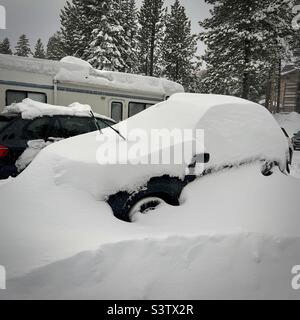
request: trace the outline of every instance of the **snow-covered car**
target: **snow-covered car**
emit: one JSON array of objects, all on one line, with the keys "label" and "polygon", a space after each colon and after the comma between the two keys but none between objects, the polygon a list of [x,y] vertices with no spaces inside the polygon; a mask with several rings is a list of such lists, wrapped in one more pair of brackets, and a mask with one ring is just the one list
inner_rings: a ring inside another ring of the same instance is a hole
[{"label": "snow-covered car", "polygon": [[115,124],[115,121],[100,115],[93,117],[90,113],[91,110],[89,106],[74,104],[68,107],[52,106],[27,99],[20,103],[14,104],[5,108],[4,112],[0,114],[0,179],[6,179],[11,176],[14,177],[27,167],[40,150],[52,143],[57,141],[78,135],[98,130]]},{"label": "snow-covered car", "polygon": [[294,134],[293,139],[292,137],[292,142],[295,150],[300,150],[300,130],[298,133]]},{"label": "snow-covered car", "polygon": [[[70,185],[77,188],[83,189],[93,195],[96,199],[106,201],[111,207],[116,217],[129,222],[136,212],[147,212],[164,203],[176,206],[180,204],[180,196],[185,186],[194,180],[217,171],[250,164],[256,162],[260,163],[261,172],[268,177],[276,165],[283,173],[287,173],[289,162],[289,144],[279,125],[269,112],[262,106],[239,98],[226,96],[194,94],[175,94],[166,101],[156,105],[141,113],[111,128],[103,129],[103,134],[91,133],[56,143],[43,150],[39,156],[36,165],[40,166],[41,162],[55,163],[55,182],[59,185]],[[170,158],[170,162],[157,161],[166,149],[172,154],[182,146],[187,146],[184,158],[188,160],[177,163]],[[160,132],[162,140],[173,131],[193,133],[189,137],[183,136],[178,139],[149,143],[154,133]],[[142,141],[142,149],[136,148],[137,143]],[[154,157],[156,161],[146,161]],[[199,194],[199,204],[201,201],[201,194]],[[188,147],[196,145],[196,149]],[[102,159],[106,155],[106,160]]]}]

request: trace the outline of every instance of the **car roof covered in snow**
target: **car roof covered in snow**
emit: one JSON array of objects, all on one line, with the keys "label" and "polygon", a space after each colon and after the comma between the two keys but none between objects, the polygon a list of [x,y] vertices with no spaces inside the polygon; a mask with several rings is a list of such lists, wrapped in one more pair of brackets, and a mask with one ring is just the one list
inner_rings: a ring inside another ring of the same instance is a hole
[{"label": "car roof covered in snow", "polygon": [[[5,107],[3,112],[0,115],[4,116],[11,117],[19,115],[24,119],[32,119],[45,116],[54,116],[61,115],[81,117],[91,117],[91,113],[92,109],[89,105],[83,105],[77,102],[74,103],[68,106],[59,106],[47,104],[35,101],[28,98],[21,101],[23,102],[13,104]],[[98,119],[108,120],[115,123],[116,122],[112,119],[103,115],[95,114],[95,117],[100,118]]]},{"label": "car roof covered in snow", "polygon": [[[257,104],[247,100],[236,97],[220,95],[209,94],[178,93],[173,95],[166,101],[160,103],[131,118],[126,121],[127,125],[131,128],[140,126],[145,129],[149,128],[150,130],[154,128],[160,129],[161,128],[196,128],[199,122],[210,110],[224,106],[237,106],[243,108],[253,115],[257,108],[266,112],[265,108]],[[215,117],[218,118],[226,117],[226,113],[222,114],[221,113]],[[227,110],[230,111],[229,107]]]},{"label": "car roof covered in snow", "polygon": [[[183,179],[186,174],[187,163],[175,164],[163,164],[149,163],[145,165],[136,165],[140,160],[163,150],[180,147],[197,142],[197,151],[193,150],[184,151],[186,158],[191,159],[195,156],[194,152],[206,152],[210,154],[210,162],[205,165],[207,169],[216,170],[229,166],[235,166],[256,161],[268,161],[278,163],[282,171],[286,169],[288,142],[277,122],[267,109],[255,103],[234,97],[194,94],[176,94],[167,101],[158,104],[115,126],[126,139],[125,141],[109,128],[104,129],[102,136],[97,132],[90,133],[59,142],[47,148],[41,154],[46,158],[55,156],[62,159],[62,166],[58,169],[59,183],[68,184],[87,190],[97,198],[102,199],[121,190],[134,190],[148,181],[150,177],[158,177],[166,175]],[[107,149],[109,160],[107,164],[102,165],[96,156]],[[137,151],[135,147],[139,140],[145,149]],[[114,160],[119,154],[122,158],[121,163],[116,165]],[[157,130],[162,140],[157,142],[155,134]],[[179,139],[175,138],[172,132],[180,133]],[[185,130],[190,130],[188,137],[184,137]],[[75,173],[79,171],[83,172],[79,178]],[[122,151],[116,148],[116,141]],[[204,141],[200,136],[204,134]],[[196,130],[200,130],[198,135]],[[130,159],[129,163],[126,158]]]},{"label": "car roof covered in snow", "polygon": [[23,57],[0,54],[0,68],[12,70],[42,74],[46,74],[53,77],[54,80],[64,83],[77,84],[92,87],[98,87],[115,90],[130,92],[134,91],[143,94],[148,94],[162,97],[170,96],[175,93],[184,92],[184,88],[179,84],[166,79],[118,72],[99,70],[95,69],[87,62],[74,57],[66,57],[59,61]]}]

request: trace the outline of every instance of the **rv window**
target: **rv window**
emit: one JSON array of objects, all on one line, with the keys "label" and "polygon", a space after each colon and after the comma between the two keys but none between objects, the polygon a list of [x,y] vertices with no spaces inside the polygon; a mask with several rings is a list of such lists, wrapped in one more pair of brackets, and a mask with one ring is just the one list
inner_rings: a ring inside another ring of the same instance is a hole
[{"label": "rv window", "polygon": [[119,102],[112,102],[111,105],[111,118],[118,122],[122,121],[123,117],[123,103]]},{"label": "rv window", "polygon": [[139,113],[152,106],[153,104],[140,103],[136,102],[130,102],[129,105],[129,117],[131,117]]},{"label": "rv window", "polygon": [[16,103],[21,102],[28,97],[26,92],[18,91],[7,91],[6,94],[6,103],[7,105],[11,105],[12,103]]},{"label": "rv window", "polygon": [[23,101],[24,99],[29,98],[35,101],[46,103],[47,101],[47,97],[45,93],[38,93],[32,92],[20,91],[8,90],[6,93],[6,105],[10,105],[13,103],[18,103]]},{"label": "rv window", "polygon": [[145,110],[146,108],[146,104],[144,103],[130,102],[129,105],[129,117],[131,117]]},{"label": "rv window", "polygon": [[28,98],[30,98],[32,100],[39,102],[46,103],[47,101],[46,102],[47,98],[46,100],[46,94],[42,93],[35,93],[31,92],[33,93],[28,93]]}]

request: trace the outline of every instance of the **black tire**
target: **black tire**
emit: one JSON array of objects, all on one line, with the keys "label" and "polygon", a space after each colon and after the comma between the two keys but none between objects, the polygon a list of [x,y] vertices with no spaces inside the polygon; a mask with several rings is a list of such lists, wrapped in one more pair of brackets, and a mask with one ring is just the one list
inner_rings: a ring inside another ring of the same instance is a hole
[{"label": "black tire", "polygon": [[265,162],[261,170],[261,173],[266,177],[268,177],[272,175],[273,173],[273,169],[276,164],[273,162]]},{"label": "black tire", "polygon": [[131,219],[129,215],[131,209],[136,203],[145,198],[152,197],[156,197],[161,199],[170,205],[179,206],[179,199],[181,194],[184,187],[184,182],[177,178],[172,178],[168,176],[164,176],[162,177],[152,178],[146,185],[141,188],[140,187],[140,191],[133,193],[124,192],[120,192],[114,195],[110,196],[107,202],[111,207],[115,216],[119,219],[127,222],[131,222]]}]

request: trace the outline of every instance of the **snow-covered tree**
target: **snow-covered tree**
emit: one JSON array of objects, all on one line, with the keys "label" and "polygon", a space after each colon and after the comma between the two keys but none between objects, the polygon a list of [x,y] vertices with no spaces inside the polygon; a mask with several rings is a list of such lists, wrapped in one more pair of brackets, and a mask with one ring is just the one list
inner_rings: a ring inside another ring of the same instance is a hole
[{"label": "snow-covered tree", "polygon": [[60,32],[56,32],[53,36],[50,37],[47,46],[47,55],[46,53],[47,59],[54,60],[60,60],[66,55],[64,51],[64,45],[62,41],[62,36]]},{"label": "snow-covered tree", "polygon": [[179,0],[175,0],[175,2],[171,7],[171,12],[167,16],[165,34],[162,49],[164,69],[164,75],[171,80],[181,83],[187,90],[189,90],[195,76],[194,70],[196,69],[196,60],[195,56],[197,49],[197,36],[191,33],[191,22],[187,16],[184,7],[180,4]]},{"label": "snow-covered tree", "polygon": [[19,39],[15,48],[15,54],[18,56],[28,57],[31,53],[31,51],[29,41],[25,34],[22,34]]},{"label": "snow-covered tree", "polygon": [[85,56],[90,64],[99,69],[122,71],[128,67],[124,59],[124,55],[126,51],[126,40],[123,27],[118,19],[120,18],[121,10],[120,0],[102,0],[97,2],[93,7],[91,4],[91,8],[99,21],[98,27],[94,29],[92,33],[91,42],[85,53]]},{"label": "snow-covered tree", "polygon": [[36,58],[44,59],[46,58],[46,54],[45,51],[44,46],[41,39],[38,39],[36,44],[35,46],[35,50],[33,56]]},{"label": "snow-covered tree", "polygon": [[207,73],[203,80],[203,88],[208,92],[236,95],[247,99],[258,100],[265,88],[265,84],[270,75],[272,75],[278,63],[285,53],[285,40],[292,33],[291,15],[292,11],[290,6],[293,5],[294,0],[250,0],[207,0],[205,1],[213,6],[211,12],[212,16],[199,24],[206,30],[201,35],[202,39],[207,44],[207,50],[204,59],[207,64]]},{"label": "snow-covered tree", "polygon": [[85,51],[91,41],[91,36],[92,32],[97,25],[99,20],[95,8],[102,1],[94,0],[71,0],[73,1],[68,1],[62,10],[60,15],[62,40],[64,45],[64,49],[65,55],[75,56],[79,57],[83,57]]},{"label": "snow-covered tree", "polygon": [[138,63],[138,42],[137,38],[138,28],[138,15],[135,0],[121,0],[119,3],[120,7],[118,20],[120,24],[123,28],[122,32],[124,37],[123,43],[124,47],[121,53],[122,58],[126,65],[125,69],[121,71],[133,73],[137,71]]},{"label": "snow-covered tree", "polygon": [[6,38],[1,42],[0,43],[0,52],[1,54],[5,54],[12,55],[12,51],[10,47],[10,42],[8,38]]},{"label": "snow-covered tree", "polygon": [[138,39],[139,41],[139,71],[146,75],[160,75],[162,71],[159,64],[161,57],[161,46],[163,38],[164,28],[165,11],[163,7],[163,0],[143,0],[142,6],[139,13],[139,21],[140,27]]}]

